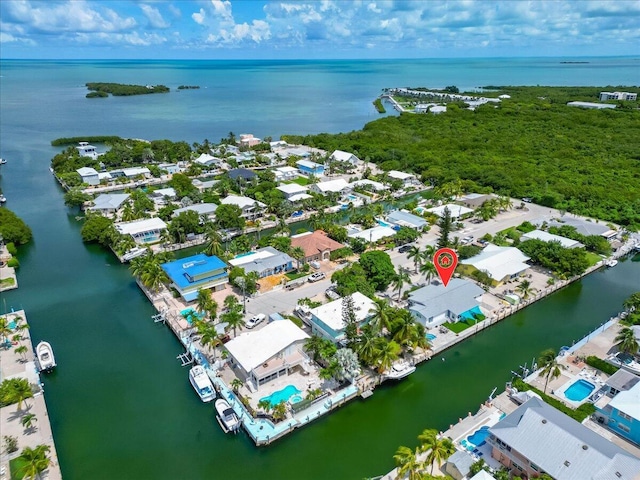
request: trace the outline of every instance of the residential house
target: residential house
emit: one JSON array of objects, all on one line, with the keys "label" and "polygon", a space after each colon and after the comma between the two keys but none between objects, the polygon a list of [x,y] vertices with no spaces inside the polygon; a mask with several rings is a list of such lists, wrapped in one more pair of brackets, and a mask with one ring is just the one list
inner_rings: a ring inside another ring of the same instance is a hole
[{"label": "residential house", "polygon": [[594,404],[596,408],[595,420],[620,436],[640,446],[640,377],[621,368],[607,379],[605,384],[601,390],[602,396]]},{"label": "residential house", "polygon": [[213,189],[218,182],[219,184],[219,180],[207,180],[193,179],[192,184],[199,190],[197,191],[203,192],[209,189]]},{"label": "residential house", "polygon": [[493,281],[494,287],[507,281],[515,279],[524,273],[530,267],[526,262],[531,259],[525,255],[518,249],[514,247],[502,247],[490,244],[485,247],[483,251],[477,255],[460,261],[460,265],[472,267],[464,272],[469,275],[475,270],[486,272]]},{"label": "residential house", "polygon": [[293,180],[299,176],[299,171],[297,168],[288,166],[284,166],[273,169],[275,177],[275,181],[280,182]]},{"label": "residential house", "polygon": [[[313,334],[318,335],[331,341],[337,344],[342,344],[345,339],[345,331],[346,325],[343,319],[343,299],[338,299],[310,310],[311,317],[310,321]],[[375,307],[375,303],[369,298],[359,292],[354,292],[351,296],[353,303],[354,313],[359,327],[363,326],[369,321],[373,314]]]},{"label": "residential house", "polygon": [[481,207],[486,201],[497,199],[497,195],[490,194],[471,193],[462,196],[456,201],[469,208],[474,209]]},{"label": "residential house", "polygon": [[408,187],[419,183],[415,175],[410,173],[393,170],[387,172],[387,176],[392,180],[397,180],[401,181],[404,187]]},{"label": "residential house", "polygon": [[287,254],[279,251],[272,247],[265,247],[257,250],[237,257],[228,262],[235,267],[240,267],[244,269],[245,273],[256,272],[260,278],[278,274],[282,274],[293,270],[295,260]]},{"label": "residential house", "polygon": [[472,282],[462,279],[452,278],[446,287],[441,283],[432,283],[409,293],[409,310],[417,321],[427,328],[436,327],[446,322],[455,322],[469,320],[477,320],[479,315],[484,315],[479,306],[481,297],[485,292],[482,288]]},{"label": "residential house", "polygon": [[288,184],[283,184],[275,188],[281,191],[284,195],[287,200],[294,196],[306,193],[308,189],[307,187],[299,185],[295,183]]},{"label": "residential house", "polygon": [[402,227],[406,227],[421,231],[430,224],[423,218],[403,210],[395,210],[388,213],[386,217],[387,222],[389,222],[397,226]]},{"label": "residential house", "polygon": [[216,204],[210,203],[200,203],[198,204],[194,204],[174,210],[172,213],[172,217],[174,218],[184,212],[193,211],[197,213],[201,220],[215,220],[215,212],[218,207]]},{"label": "residential house", "polygon": [[176,173],[179,173],[183,171],[183,169],[181,165],[177,163],[160,163],[158,166],[159,169],[167,172],[167,174],[172,175]]},{"label": "residential house", "polygon": [[257,330],[243,333],[224,345],[229,354],[229,363],[244,381],[251,382],[256,390],[260,386],[298,370],[305,371],[305,366],[309,361],[303,347],[309,336],[290,320],[272,322]]},{"label": "residential house", "polygon": [[558,242],[562,247],[567,248],[580,248],[585,246],[577,241],[559,235],[551,234],[545,231],[541,230],[533,230],[533,231],[525,233],[520,237],[520,241],[523,242],[534,239],[540,240],[546,242]]},{"label": "residential house", "polygon": [[119,178],[124,177],[132,179],[140,176],[145,177],[151,176],[150,170],[145,167],[133,167],[129,168],[124,168],[116,170],[109,171],[111,178]]},{"label": "residential house", "polygon": [[208,256],[204,254],[199,254],[162,264],[161,266],[171,281],[171,286],[174,287],[185,301],[189,302],[197,299],[198,291],[202,289],[209,289],[214,291],[223,290],[228,282],[227,264],[215,256]]},{"label": "residential house", "polygon": [[92,205],[87,208],[87,210],[95,211],[105,216],[115,216],[124,203],[130,196],[129,194],[101,194],[93,200]]},{"label": "residential house", "polygon": [[486,441],[492,448],[491,456],[516,475],[531,479],[545,472],[556,480],[636,480],[640,471],[640,460],[616,445],[538,398],[531,398],[488,430],[490,435]]},{"label": "residential house", "polygon": [[444,465],[443,473],[451,476],[455,480],[461,480],[469,478],[470,471],[471,467],[476,461],[467,451],[457,450],[449,457]]},{"label": "residential house", "polygon": [[355,166],[360,163],[360,159],[358,157],[351,153],[339,150],[335,150],[328,159],[337,162],[342,162],[349,163]]},{"label": "residential house", "polygon": [[363,230],[353,229],[348,231],[348,238],[359,238],[367,242],[376,242],[384,238],[394,237],[397,233],[397,230],[389,226],[382,226],[378,226]]},{"label": "residential house", "polygon": [[151,192],[151,196],[153,197],[160,198],[172,199],[176,198],[176,193],[175,189],[171,187],[167,187],[167,188],[158,189]]},{"label": "residential house", "polygon": [[262,139],[253,136],[253,134],[241,134],[238,142],[240,146],[241,147],[245,147],[249,148],[257,145],[261,143],[262,143]]},{"label": "residential house", "polygon": [[127,234],[131,236],[136,243],[145,245],[159,241],[163,232],[167,229],[166,223],[159,218],[155,218],[142,219],[129,222],[122,222],[114,224],[117,231],[122,234]]},{"label": "residential house", "polygon": [[549,226],[554,226],[558,227],[563,226],[571,226],[575,228],[578,233],[586,236],[595,235],[601,236],[610,240],[619,233],[615,230],[610,228],[610,226],[604,223],[600,223],[573,217],[563,216],[561,221],[540,219],[531,222],[538,226],[539,226],[545,223]]},{"label": "residential house", "polygon": [[342,195],[347,193],[350,191],[348,181],[341,179],[329,180],[331,181],[320,182],[313,184],[309,185],[309,189],[315,192],[320,194],[325,195],[329,193],[337,193]]},{"label": "residential house", "polygon": [[82,157],[89,157],[95,160],[98,158],[99,154],[98,154],[95,146],[91,145],[87,142],[79,142],[79,144],[76,148]]},{"label": "residential house", "polygon": [[324,261],[329,260],[332,252],[344,247],[344,245],[328,237],[324,231],[320,230],[316,230],[313,232],[307,232],[300,234],[291,236],[291,248],[301,247],[305,254],[304,262],[319,261]]},{"label": "residential house", "polygon": [[237,182],[249,183],[254,180],[257,176],[255,172],[251,170],[243,168],[238,168],[227,171],[227,174],[231,179]]},{"label": "residential house", "polygon": [[324,165],[308,160],[297,160],[296,164],[300,172],[305,175],[323,176],[325,168]]},{"label": "residential house", "polygon": [[388,187],[381,183],[367,179],[360,179],[362,180],[357,180],[348,184],[349,188],[352,190],[356,187],[362,187],[368,191],[377,192],[388,190]]},{"label": "residential house", "polygon": [[223,161],[222,159],[218,158],[206,153],[202,153],[199,157],[194,160],[195,163],[205,166],[210,167],[219,167]]},{"label": "residential house", "polygon": [[262,215],[263,210],[266,206],[265,204],[248,197],[234,195],[230,195],[221,200],[221,204],[230,204],[237,205],[242,211],[242,217],[248,220],[252,220]]},{"label": "residential house", "polygon": [[600,101],[616,100],[629,101],[637,101],[637,93],[623,92],[601,92],[599,96]]},{"label": "residential house", "polygon": [[93,168],[87,167],[83,167],[76,170],[76,172],[80,175],[82,182],[89,185],[99,185],[100,181],[98,172]]},{"label": "residential house", "polygon": [[446,204],[440,206],[427,209],[427,211],[432,213],[441,218],[444,217],[445,209],[448,209],[453,220],[456,220],[466,216],[470,216],[473,212],[473,210],[464,206],[459,205],[455,204]]}]

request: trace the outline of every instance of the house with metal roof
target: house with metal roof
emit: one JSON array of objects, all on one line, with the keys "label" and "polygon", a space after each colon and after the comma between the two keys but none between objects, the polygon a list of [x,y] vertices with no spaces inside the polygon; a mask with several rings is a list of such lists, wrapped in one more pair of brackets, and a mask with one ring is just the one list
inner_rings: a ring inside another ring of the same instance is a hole
[{"label": "house with metal roof", "polygon": [[281,166],[283,167],[278,167],[273,170],[275,177],[276,182],[280,182],[289,180],[293,180],[299,176],[299,171],[297,168],[288,166]]},{"label": "house with metal roof", "polygon": [[470,193],[460,197],[457,201],[467,207],[473,209],[477,208],[487,201],[492,200],[497,198],[497,196],[493,194]]},{"label": "house with metal roof", "polygon": [[616,236],[618,232],[615,230],[611,229],[609,225],[595,221],[591,221],[575,217],[563,216],[561,221],[545,218],[541,218],[531,222],[538,226],[546,223],[550,226],[571,226],[576,229],[577,233],[588,236],[591,235],[598,235],[608,239]]},{"label": "house with metal roof", "polygon": [[[343,319],[344,298],[333,301],[310,310],[311,317],[310,321],[313,334],[318,335],[331,341],[337,344],[343,342],[345,338],[345,331],[346,325]],[[365,325],[373,315],[375,304],[371,299],[359,292],[355,292],[350,296],[353,301],[353,306],[355,317],[359,327]]]},{"label": "house with metal roof", "polygon": [[230,204],[238,206],[242,211],[241,217],[251,220],[261,215],[266,205],[263,203],[249,197],[234,195],[230,195],[221,200],[221,204]]},{"label": "house with metal roof", "polygon": [[518,249],[514,247],[502,247],[490,244],[485,247],[483,251],[477,255],[460,261],[461,266],[466,267],[464,274],[470,275],[474,270],[481,271],[487,273],[493,281],[494,285],[498,285],[507,281],[512,280],[523,274],[531,266],[526,263],[530,258],[525,255]]},{"label": "house with metal roof", "polygon": [[640,377],[621,368],[606,381],[601,390],[602,396],[594,403],[596,410],[594,417],[599,424],[603,425],[620,436],[629,440],[637,445],[640,445]]},{"label": "house with metal roof", "polygon": [[400,227],[406,227],[421,231],[430,224],[423,218],[403,210],[395,210],[388,213],[386,217],[386,220],[391,223]]},{"label": "house with metal roof", "polygon": [[252,272],[256,272],[260,278],[287,272],[293,270],[295,260],[287,254],[279,251],[274,248],[269,246],[256,250],[256,251],[243,254],[229,261],[231,265],[243,268],[246,273]]},{"label": "house with metal roof", "polygon": [[529,232],[525,233],[520,237],[520,241],[523,242],[534,239],[540,240],[546,242],[558,242],[562,247],[567,248],[580,248],[585,246],[583,244],[575,240],[569,238],[554,234],[552,234],[542,230],[534,230]]},{"label": "house with metal roof", "polygon": [[452,278],[446,288],[443,283],[435,282],[413,291],[409,295],[409,310],[417,321],[427,328],[436,327],[446,322],[454,322],[468,320],[476,320],[478,315],[484,315],[480,308],[480,298],[485,292],[482,288],[470,281],[456,278]]},{"label": "house with metal roof", "polygon": [[310,336],[288,319],[269,323],[259,330],[242,333],[224,345],[229,354],[229,363],[244,381],[250,382],[257,388],[262,385],[301,369],[309,359],[304,352],[304,344]]},{"label": "house with metal roof", "polygon": [[154,243],[159,241],[163,231],[167,229],[167,226],[165,222],[159,218],[153,217],[154,218],[143,219],[126,222],[115,223],[114,226],[119,233],[131,236],[137,244],[147,244]]},{"label": "house with metal roof", "polygon": [[350,190],[348,182],[342,178],[323,182],[316,183],[309,186],[310,190],[314,191],[323,195],[330,193],[346,194]]},{"label": "house with metal roof", "polygon": [[301,247],[305,254],[304,262],[329,260],[331,252],[344,247],[344,245],[328,237],[324,231],[320,230],[316,230],[313,232],[306,232],[296,235],[291,235],[291,248]]},{"label": "house with metal roof", "polygon": [[172,213],[172,219],[184,212],[193,211],[197,213],[201,217],[206,219],[211,220],[215,219],[215,212],[218,207],[216,204],[210,203],[199,203],[176,209]]},{"label": "house with metal roof", "polygon": [[351,153],[339,150],[335,150],[329,158],[334,161],[340,162],[344,162],[349,163],[353,165],[357,165],[360,161],[358,157]]},{"label": "house with metal roof", "polygon": [[455,204],[446,204],[440,206],[427,209],[430,212],[441,218],[445,216],[445,209],[449,210],[451,218],[455,220],[462,217],[467,216],[473,213],[473,210],[464,206]]},{"label": "house with metal roof", "polygon": [[416,178],[415,174],[400,171],[392,170],[387,172],[388,179],[396,180],[400,180],[403,184],[403,186],[410,186],[419,183]]},{"label": "house with metal roof", "polygon": [[206,166],[218,166],[223,162],[222,159],[218,158],[206,153],[202,153],[199,157],[194,160],[195,163]]},{"label": "house with metal roof", "polygon": [[208,256],[204,254],[198,254],[160,265],[171,281],[171,286],[175,288],[180,294],[184,300],[188,302],[197,299],[199,289],[210,289],[215,291],[224,289],[228,281],[227,264],[215,256]]},{"label": "house with metal roof", "polygon": [[257,177],[256,173],[251,170],[243,168],[235,168],[237,169],[232,169],[227,172],[227,174],[231,179],[237,181],[235,182],[241,181],[248,182],[252,180]]},{"label": "house with metal roof", "polygon": [[490,428],[487,442],[492,448],[491,457],[497,460],[515,475],[530,478],[546,473],[556,480],[636,480],[640,471],[640,460],[616,445],[538,398],[532,398]]},{"label": "house with metal roof", "polygon": [[129,194],[101,194],[94,199],[91,206],[87,207],[87,210],[95,211],[106,216],[115,215],[130,196]]},{"label": "house with metal roof", "polygon": [[348,238],[358,238],[363,240],[367,242],[376,242],[384,238],[396,236],[397,230],[389,226],[384,226],[378,225],[378,226],[363,230],[357,229],[348,230]]},{"label": "house with metal roof", "polygon": [[289,184],[285,184],[279,185],[276,189],[280,190],[284,195],[286,199],[290,199],[292,197],[296,195],[305,194],[308,189],[306,186],[299,185],[295,183],[291,183]]},{"label": "house with metal roof", "polygon": [[80,176],[83,183],[90,185],[98,185],[100,182],[98,172],[93,168],[87,167],[83,167],[76,170],[76,171]]},{"label": "house with metal roof", "polygon": [[320,176],[324,175],[324,165],[308,160],[298,160],[296,164],[300,172],[305,175],[309,175]]},{"label": "house with metal roof", "polygon": [[444,465],[443,473],[447,474],[454,478],[454,480],[462,480],[468,478],[471,467],[476,461],[470,454],[468,451],[458,450],[449,457]]},{"label": "house with metal roof", "polygon": [[99,155],[95,146],[91,145],[87,142],[80,142],[76,148],[82,157],[89,157],[95,160],[97,159]]}]

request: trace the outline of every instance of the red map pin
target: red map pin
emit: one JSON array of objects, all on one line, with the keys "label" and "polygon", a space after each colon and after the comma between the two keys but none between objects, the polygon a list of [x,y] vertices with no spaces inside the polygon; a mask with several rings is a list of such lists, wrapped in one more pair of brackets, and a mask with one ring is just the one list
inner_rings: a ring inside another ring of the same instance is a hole
[{"label": "red map pin", "polygon": [[445,287],[447,286],[452,276],[457,265],[458,259],[455,251],[449,248],[442,248],[437,250],[433,258],[434,264],[439,275]]}]

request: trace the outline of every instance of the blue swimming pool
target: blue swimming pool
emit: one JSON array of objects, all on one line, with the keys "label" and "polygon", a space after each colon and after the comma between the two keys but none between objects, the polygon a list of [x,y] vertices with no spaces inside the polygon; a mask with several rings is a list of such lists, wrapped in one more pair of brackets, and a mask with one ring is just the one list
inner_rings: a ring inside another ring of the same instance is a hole
[{"label": "blue swimming pool", "polygon": [[488,426],[483,426],[471,435],[466,438],[467,442],[477,447],[479,447],[485,444],[488,437],[490,435]]},{"label": "blue swimming pool", "polygon": [[271,395],[261,398],[260,401],[269,401],[273,407],[284,401],[285,402],[289,400],[292,396],[302,393],[293,385],[288,385],[283,389],[272,393]]},{"label": "blue swimming pool", "polygon": [[427,339],[431,341],[435,339],[436,337],[436,335],[429,333],[427,333],[426,336]]},{"label": "blue swimming pool", "polygon": [[298,403],[302,401],[303,399],[302,395],[296,394],[289,398],[289,402],[292,404]]},{"label": "blue swimming pool", "polygon": [[583,379],[580,379],[572,384],[570,387],[565,390],[564,395],[567,399],[578,402],[583,400],[589,396],[595,389],[595,385]]},{"label": "blue swimming pool", "polygon": [[382,220],[377,220],[377,223],[381,226],[386,227],[390,227],[391,225],[391,224]]},{"label": "blue swimming pool", "polygon": [[189,324],[192,324],[192,317],[194,316],[199,319],[205,318],[204,317],[204,313],[203,313],[198,312],[192,308],[188,308],[181,311],[180,314],[186,319]]}]

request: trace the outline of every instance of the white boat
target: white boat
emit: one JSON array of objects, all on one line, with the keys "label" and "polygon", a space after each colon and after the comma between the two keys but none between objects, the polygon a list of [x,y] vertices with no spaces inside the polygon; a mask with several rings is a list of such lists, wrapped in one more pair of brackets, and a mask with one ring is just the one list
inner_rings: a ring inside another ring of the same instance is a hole
[{"label": "white boat", "polygon": [[3,193],[2,195],[0,192],[0,203],[5,203],[7,200]]},{"label": "white boat", "polygon": [[7,162],[7,160],[2,158],[0,158],[0,165],[6,164]]},{"label": "white boat", "polygon": [[416,367],[405,361],[401,361],[393,364],[391,368],[382,375],[386,379],[395,380],[399,380],[409,375],[415,371]]},{"label": "white boat", "polygon": [[36,354],[38,362],[40,372],[48,372],[55,368],[56,364],[55,359],[51,345],[45,341],[41,341],[36,347]]},{"label": "white boat", "polygon": [[614,267],[618,264],[618,260],[614,259],[610,259],[606,261],[605,264],[608,267]]},{"label": "white boat", "polygon": [[607,362],[613,365],[640,376],[640,364],[636,361],[634,356],[621,352],[617,352],[617,353],[609,355],[606,359]]},{"label": "white boat", "polygon": [[236,433],[239,429],[241,424],[236,414],[229,404],[225,399],[220,398],[214,403],[217,414],[217,419],[224,432],[227,433],[231,432]]},{"label": "white boat", "polygon": [[212,383],[209,377],[203,367],[198,365],[191,368],[189,372],[189,379],[192,386],[203,402],[210,402],[215,398],[216,394]]},{"label": "white boat", "polygon": [[123,260],[126,262],[143,255],[147,253],[147,249],[142,247],[135,247],[127,251],[123,256]]}]

